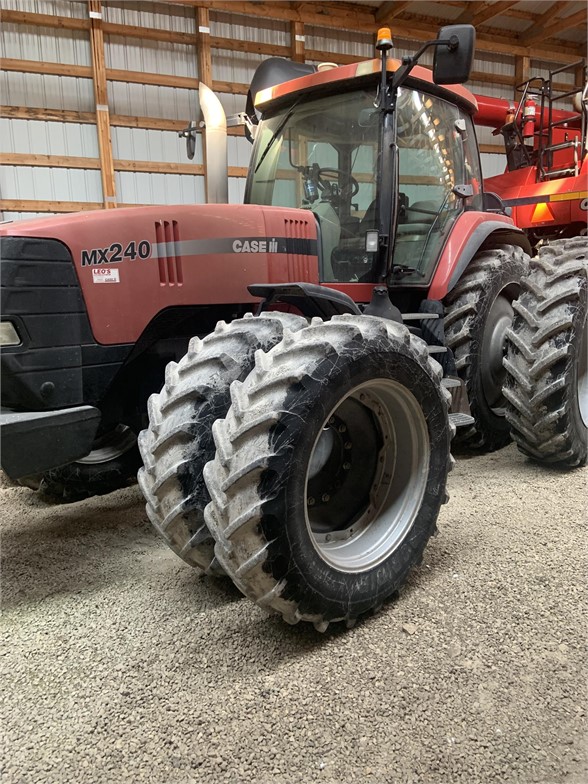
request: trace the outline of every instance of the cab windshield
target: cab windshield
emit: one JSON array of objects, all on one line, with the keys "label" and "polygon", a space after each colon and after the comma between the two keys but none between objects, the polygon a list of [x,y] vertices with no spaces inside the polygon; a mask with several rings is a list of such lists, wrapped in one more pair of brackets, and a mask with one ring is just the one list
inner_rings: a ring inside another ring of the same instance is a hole
[{"label": "cab windshield", "polygon": [[337,282],[376,282],[376,252],[366,252],[366,231],[380,229],[380,194],[385,187],[398,193],[394,210],[396,221],[392,263],[400,272],[404,283],[424,284],[430,280],[450,226],[463,208],[463,200],[454,194],[454,186],[471,182],[473,168],[468,166],[467,121],[455,105],[415,90],[401,88],[398,94],[395,131],[386,142],[396,141],[398,186],[394,184],[392,171],[380,171],[383,113],[375,108],[377,95],[375,88],[297,102],[282,112],[262,120],[258,130],[245,200],[250,203],[306,209],[315,215],[320,227],[321,255],[321,280]]}]

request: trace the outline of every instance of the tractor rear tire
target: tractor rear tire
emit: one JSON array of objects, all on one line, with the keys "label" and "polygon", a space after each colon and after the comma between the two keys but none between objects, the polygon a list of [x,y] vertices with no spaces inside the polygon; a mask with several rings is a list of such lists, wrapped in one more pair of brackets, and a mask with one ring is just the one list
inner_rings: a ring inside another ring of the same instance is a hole
[{"label": "tractor rear tire", "polygon": [[446,478],[451,466],[450,441],[454,429],[448,418],[449,395],[441,385],[441,368],[428,354],[426,344],[400,324],[375,317],[343,315],[326,322],[314,318],[310,326],[294,334],[286,332],[283,341],[267,354],[257,352],[254,369],[244,382],[231,385],[232,405],[225,419],[216,421],[213,430],[217,455],[203,470],[211,501],[204,514],[216,542],[215,552],[218,560],[239,589],[264,609],[280,613],[287,622],[311,621],[320,632],[335,620],[352,626],[359,617],[378,608],[404,584],[411,568],[420,562],[424,548],[434,531],[441,504],[446,500]]},{"label": "tractor rear tire", "polygon": [[588,241],[584,236],[554,242],[541,248],[537,257],[531,261],[531,273],[524,279],[520,297],[514,304],[515,316],[512,326],[507,333],[507,353],[505,357],[506,379],[504,394],[507,400],[507,418],[520,451],[537,461],[571,467],[584,465],[587,461],[588,445],[588,338],[587,333]]},{"label": "tractor rear tire", "polygon": [[136,435],[126,426],[118,425],[98,438],[92,450],[85,458],[46,472],[35,482],[36,477],[31,477],[29,482],[25,480],[21,483],[38,490],[41,498],[64,503],[76,502],[94,496],[107,494],[135,483],[138,470],[141,464]]},{"label": "tractor rear tire", "polygon": [[161,392],[150,397],[148,405],[149,427],[139,435],[139,445],[144,464],[138,475],[139,484],[145,498],[148,517],[158,532],[172,549],[191,566],[197,566],[211,574],[223,574],[214,557],[214,543],[204,521],[203,511],[210,499],[202,477],[202,468],[214,455],[212,425],[217,418],[224,417],[230,405],[229,386],[235,380],[245,378],[253,366],[255,350],[268,350],[282,339],[284,327],[295,331],[307,325],[307,320],[298,315],[270,312],[254,317],[249,314],[228,324],[220,321],[213,332],[201,340],[196,337],[191,340],[188,352],[178,363],[172,362],[166,368],[165,385]]},{"label": "tractor rear tire", "polygon": [[506,245],[498,248],[480,251],[474,258],[458,283],[445,299],[446,312],[445,323],[447,345],[453,351],[459,375],[466,385],[471,412],[475,422],[470,426],[459,429],[455,441],[456,446],[479,452],[490,452],[505,446],[510,440],[510,429],[505,417],[505,401],[502,394],[505,372],[502,364],[506,330],[512,322],[513,314],[512,302],[519,295],[521,278],[528,272],[529,258],[520,247]]}]

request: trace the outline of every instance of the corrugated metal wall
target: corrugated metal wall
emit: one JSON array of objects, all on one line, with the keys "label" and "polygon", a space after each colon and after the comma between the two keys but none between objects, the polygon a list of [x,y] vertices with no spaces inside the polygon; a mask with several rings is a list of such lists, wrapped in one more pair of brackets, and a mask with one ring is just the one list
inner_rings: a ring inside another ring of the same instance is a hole
[{"label": "corrugated metal wall", "polygon": [[[3,166],[0,172],[0,197],[7,199],[32,199],[98,202],[102,201],[100,174],[97,169],[58,169]],[[0,120],[0,152],[77,156],[98,159],[96,126],[28,120]],[[94,112],[92,79],[6,72],[0,73],[0,89],[4,105]],[[1,57],[91,66],[91,54],[88,32],[4,24],[0,35]],[[105,35],[106,68],[198,78],[195,46]],[[109,81],[108,94],[111,113],[187,121],[199,117],[197,90]],[[182,203],[204,200],[204,178],[187,174],[157,174],[117,170],[115,177],[118,203]],[[114,159],[137,161],[156,161],[187,164],[184,143],[174,131],[111,127]],[[167,6],[163,4],[118,1],[104,6],[104,21],[188,33],[196,33],[195,9],[188,6]],[[291,42],[288,22],[249,18],[230,13],[211,12],[210,35],[284,46]],[[373,38],[370,34],[305,25],[305,50],[341,53],[365,58],[372,56]],[[265,56],[216,49],[212,51],[214,80],[239,84],[248,83],[257,65]],[[3,8],[87,19],[86,4],[61,0],[3,0]],[[477,57],[473,70],[513,77],[514,58],[484,54]],[[247,167],[251,147],[243,137],[229,137],[229,165]],[[494,174],[504,169],[504,156],[484,153],[482,159],[486,174]],[[472,91],[511,98],[511,88],[473,82]],[[244,110],[244,95],[219,95],[228,114]],[[231,178],[230,200],[241,200],[244,186],[244,178]],[[414,42],[396,40],[396,57],[415,50]],[[480,129],[479,139],[482,144],[497,144],[488,129]],[[202,163],[202,146],[199,139],[194,162]],[[5,213],[5,218],[25,217],[22,213]],[[432,54],[427,53],[422,62],[430,65]]]}]

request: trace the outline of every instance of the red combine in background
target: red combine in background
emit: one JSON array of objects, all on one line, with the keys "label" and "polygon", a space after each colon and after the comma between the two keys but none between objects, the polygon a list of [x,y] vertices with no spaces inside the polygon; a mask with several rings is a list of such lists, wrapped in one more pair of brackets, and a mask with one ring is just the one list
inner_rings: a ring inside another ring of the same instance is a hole
[{"label": "red combine in background", "polygon": [[[491,127],[504,138],[507,167],[505,174],[485,179],[484,190],[496,193],[510,210],[515,223],[527,232],[533,246],[537,247],[544,241],[567,238],[585,234],[588,211],[587,95],[588,85],[585,77],[582,85],[575,85],[564,91],[554,89],[554,77],[566,71],[576,72],[582,61],[550,72],[548,78],[534,77],[518,87],[522,95],[517,105],[506,100],[477,96],[478,110],[475,119],[476,125]],[[575,112],[560,108],[573,98]]]}]

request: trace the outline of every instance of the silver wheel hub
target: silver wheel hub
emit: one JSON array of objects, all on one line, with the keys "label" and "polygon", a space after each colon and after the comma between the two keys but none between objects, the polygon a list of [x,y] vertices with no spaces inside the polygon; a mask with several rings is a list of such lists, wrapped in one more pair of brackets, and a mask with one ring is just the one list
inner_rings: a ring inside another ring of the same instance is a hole
[{"label": "silver wheel hub", "polygon": [[315,441],[308,465],[305,489],[306,522],[312,543],[323,560],[336,569],[346,572],[360,572],[372,569],[387,558],[400,546],[412,527],[420,509],[427,482],[430,454],[428,429],[424,415],[416,399],[406,387],[389,379],[376,379],[358,386],[342,398],[325,422]]},{"label": "silver wheel hub", "polygon": [[119,424],[113,430],[109,431],[96,439],[92,451],[84,457],[75,462],[86,465],[95,465],[105,463],[115,459],[121,456],[132,448],[137,443],[137,438],[133,431],[125,425]]}]

